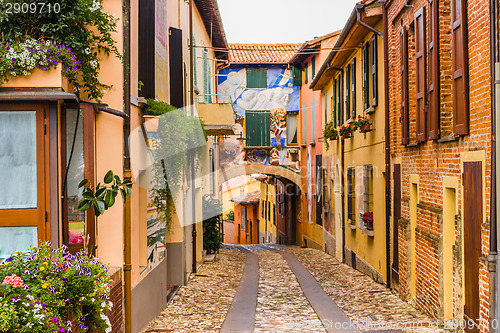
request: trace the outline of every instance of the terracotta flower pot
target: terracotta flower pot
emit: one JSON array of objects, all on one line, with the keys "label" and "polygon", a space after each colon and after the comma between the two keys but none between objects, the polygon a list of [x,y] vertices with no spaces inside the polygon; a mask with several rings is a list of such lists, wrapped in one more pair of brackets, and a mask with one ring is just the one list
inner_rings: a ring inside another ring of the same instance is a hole
[{"label": "terracotta flower pot", "polygon": [[345,138],[351,138],[352,134],[351,132],[346,132],[341,135]]},{"label": "terracotta flower pot", "polygon": [[361,125],[360,130],[363,133],[369,132],[373,129],[371,129],[371,124],[369,123],[365,123],[367,124]]}]

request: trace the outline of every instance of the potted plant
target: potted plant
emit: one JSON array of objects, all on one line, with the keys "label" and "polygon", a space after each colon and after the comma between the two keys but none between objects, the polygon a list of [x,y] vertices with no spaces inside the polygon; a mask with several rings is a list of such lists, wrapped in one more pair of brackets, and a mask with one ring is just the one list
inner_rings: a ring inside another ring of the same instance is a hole
[{"label": "potted plant", "polygon": [[356,123],[356,124],[362,134],[363,133],[369,132],[372,130],[371,127],[373,120],[366,116],[363,116],[359,115],[357,120]]},{"label": "potted plant", "polygon": [[349,138],[352,136],[352,132],[353,132],[356,130],[357,126],[355,122],[351,123],[345,124],[342,124],[337,132],[344,138]]},{"label": "potted plant", "polygon": [[363,218],[362,218],[367,230],[373,230],[373,212],[366,212],[363,214]]},{"label": "potted plant", "polygon": [[326,123],[323,129],[323,140],[325,144],[327,151],[329,148],[329,140],[337,140],[338,138],[338,131],[334,126],[333,122],[331,121],[327,123]]}]

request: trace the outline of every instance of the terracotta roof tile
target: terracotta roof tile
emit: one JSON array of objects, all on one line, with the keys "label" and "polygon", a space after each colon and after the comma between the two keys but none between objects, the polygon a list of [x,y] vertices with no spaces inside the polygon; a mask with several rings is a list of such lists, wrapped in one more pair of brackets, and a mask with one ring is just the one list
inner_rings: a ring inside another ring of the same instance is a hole
[{"label": "terracotta roof tile", "polygon": [[232,201],[236,203],[244,204],[257,203],[260,201],[260,192],[259,190],[247,194],[243,194],[232,199],[229,201]]},{"label": "terracotta roof tile", "polygon": [[231,63],[287,63],[299,48],[302,44],[298,43],[291,43],[269,44],[252,44],[230,43],[229,46],[229,59]]}]

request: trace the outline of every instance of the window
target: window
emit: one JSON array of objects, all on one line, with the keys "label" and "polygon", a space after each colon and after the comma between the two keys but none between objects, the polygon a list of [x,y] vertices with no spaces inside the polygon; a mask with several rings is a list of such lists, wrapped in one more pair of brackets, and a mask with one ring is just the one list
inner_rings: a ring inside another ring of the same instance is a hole
[{"label": "window", "polygon": [[287,116],[287,138],[288,144],[296,144],[298,143],[297,139],[297,114],[295,113],[288,113]]},{"label": "window", "polygon": [[307,61],[304,65],[304,74],[305,78],[304,79],[304,83],[307,84],[308,82],[308,64]]},{"label": "window", "polygon": [[352,118],[355,119],[356,117],[356,106],[357,102],[356,97],[356,59],[355,57],[352,61],[352,69],[351,67],[352,75],[352,110],[351,115],[352,113]]},{"label": "window", "polygon": [[268,216],[267,220],[270,221],[271,221],[271,203],[269,200],[267,203],[268,205],[267,210]]},{"label": "window", "polygon": [[263,200],[261,202],[261,216],[264,220],[266,216],[266,202],[267,201]]},{"label": "window", "polygon": [[453,82],[452,92],[453,98],[453,123],[454,133],[460,135],[465,135],[469,133],[469,102],[468,95],[469,91],[468,72],[467,64],[468,60],[468,52],[466,31],[467,29],[466,0],[451,0],[452,42],[452,60]]},{"label": "window", "polygon": [[438,0],[429,0],[429,30],[428,47],[429,57],[428,72],[429,70],[428,79],[428,94],[429,98],[428,123],[428,139],[439,139],[439,130],[440,126],[439,122],[440,104],[440,83],[439,60],[439,4]]},{"label": "window", "polygon": [[337,97],[338,99],[337,92],[337,81],[335,78],[333,81],[333,94],[331,98],[332,112],[332,119],[334,127],[336,127],[338,126],[337,119],[337,114],[339,111],[337,108]]},{"label": "window", "polygon": [[247,88],[267,88],[267,68],[247,68],[246,70]]},{"label": "window", "polygon": [[328,121],[328,107],[327,98],[327,94],[328,93],[324,92],[323,100],[324,104],[324,123],[325,125]]},{"label": "window", "polygon": [[273,224],[276,225],[276,204],[273,204],[273,214],[272,216],[273,220]]},{"label": "window", "polygon": [[248,109],[245,113],[246,142],[246,146],[261,146],[265,147],[270,146],[270,111],[248,111]]},{"label": "window", "polygon": [[296,86],[301,86],[302,84],[302,72],[300,68],[294,66],[293,69],[293,85]]},{"label": "window", "polygon": [[316,113],[315,111],[316,101],[314,97],[312,100],[312,125],[312,140],[313,144],[315,142],[316,134]]},{"label": "window", "polygon": [[348,223],[353,224],[355,224],[355,190],[354,192],[355,186],[355,168],[351,167],[347,169],[347,193],[348,201],[347,199],[348,209],[347,215],[348,219]]},{"label": "window", "polygon": [[377,34],[374,34],[372,38],[372,45],[371,49],[372,53],[372,69],[371,67],[372,73],[372,106],[374,107],[378,105],[378,53],[377,38],[378,38]]},{"label": "window", "polygon": [[401,111],[402,133],[402,144],[405,145],[409,144],[409,115],[408,92],[408,38],[408,31],[407,27],[403,27],[401,32],[400,39],[400,55],[401,87]]},{"label": "window", "polygon": [[311,74],[312,79],[313,79],[316,73],[315,70],[315,57],[312,57],[311,62],[311,66],[312,76]]},{"label": "window", "polygon": [[351,99],[351,89],[350,85],[351,79],[351,65],[348,65],[346,69],[345,75],[346,79],[346,111],[346,120],[350,119],[351,117],[351,103],[350,105]]},{"label": "window", "polygon": [[363,217],[362,215],[363,226],[368,230],[373,230],[373,167],[370,165],[364,165],[363,168]]},{"label": "window", "polygon": [[246,219],[247,215],[246,208],[247,207],[243,206],[241,208],[241,219],[240,223],[241,225],[241,229],[242,231],[246,231]]},{"label": "window", "polygon": [[307,144],[307,104],[303,104],[302,109],[302,130],[303,138],[302,142],[303,144]]},{"label": "window", "polygon": [[208,49],[204,49],[203,52],[203,97],[204,103],[211,103],[212,99],[211,92],[211,69],[209,65]]},{"label": "window", "polygon": [[369,68],[370,64],[369,53],[369,45],[367,42],[363,47],[363,91],[364,109],[366,110],[370,107],[369,94]]},{"label": "window", "polygon": [[425,44],[426,46],[425,37],[426,37],[425,30],[426,29],[425,22],[426,22],[425,15],[425,7],[423,7],[415,13],[415,19],[414,23],[415,31],[415,62],[416,82],[415,86],[416,90],[416,136],[417,142],[421,142],[426,141],[426,98],[427,100],[426,91],[426,53]]}]

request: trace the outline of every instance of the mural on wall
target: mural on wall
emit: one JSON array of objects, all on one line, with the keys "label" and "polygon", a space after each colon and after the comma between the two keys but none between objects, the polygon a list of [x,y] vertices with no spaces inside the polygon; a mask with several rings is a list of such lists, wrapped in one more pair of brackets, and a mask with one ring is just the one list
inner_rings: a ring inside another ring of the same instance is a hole
[{"label": "mural on wall", "polygon": [[167,79],[168,75],[167,46],[167,29],[166,25],[167,15],[167,0],[156,0],[155,3],[155,79],[155,97],[163,101],[168,101],[168,83]]},{"label": "mural on wall", "polygon": [[255,163],[269,165],[278,165],[285,166],[295,171],[299,171],[300,167],[300,153],[299,149],[293,148],[286,148],[279,150],[275,147],[269,149],[253,148],[249,147],[245,149],[244,160],[248,163]]},{"label": "mural on wall", "polygon": [[271,139],[271,146],[275,146],[282,147],[286,146],[287,142],[287,133],[286,114],[287,110],[283,107],[284,108],[272,109],[270,111],[270,119],[271,125],[270,123]]},{"label": "mural on wall", "polygon": [[246,88],[246,67],[233,67],[222,69],[219,73],[218,91],[220,95],[227,95],[219,97],[219,101],[225,103],[232,102],[235,110],[240,117],[244,117],[246,110],[269,110],[285,108],[288,111],[295,111],[299,110],[299,87],[293,85],[291,71],[281,66],[268,67],[267,78],[268,88]]}]

